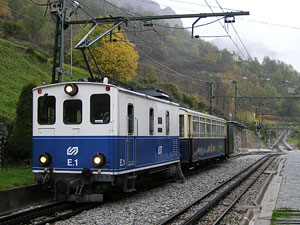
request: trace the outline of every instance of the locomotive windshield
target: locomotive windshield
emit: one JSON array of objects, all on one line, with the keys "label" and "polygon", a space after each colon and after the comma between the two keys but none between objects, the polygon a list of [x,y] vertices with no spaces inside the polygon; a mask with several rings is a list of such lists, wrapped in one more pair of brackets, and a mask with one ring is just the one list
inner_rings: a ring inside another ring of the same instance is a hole
[{"label": "locomotive windshield", "polygon": [[64,117],[63,115],[64,123],[67,124],[80,124],[82,120],[82,104],[81,100],[68,100],[64,101]]},{"label": "locomotive windshield", "polygon": [[95,94],[91,96],[90,103],[90,120],[92,124],[108,124],[110,121],[110,114],[111,116],[110,107],[110,96],[107,94]]},{"label": "locomotive windshield", "polygon": [[56,100],[54,96],[50,96],[44,95],[46,96],[39,97],[38,100],[38,123],[42,125],[51,125],[55,123],[55,102]]}]

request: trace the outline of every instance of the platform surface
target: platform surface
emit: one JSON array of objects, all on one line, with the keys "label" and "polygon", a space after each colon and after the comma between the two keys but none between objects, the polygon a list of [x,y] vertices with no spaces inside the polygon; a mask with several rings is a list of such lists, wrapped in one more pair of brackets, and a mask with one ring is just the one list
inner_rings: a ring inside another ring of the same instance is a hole
[{"label": "platform surface", "polygon": [[286,153],[287,155],[283,176],[276,204],[275,209],[281,209],[286,208],[296,210],[300,210],[300,150],[292,150],[294,151],[289,151]]}]

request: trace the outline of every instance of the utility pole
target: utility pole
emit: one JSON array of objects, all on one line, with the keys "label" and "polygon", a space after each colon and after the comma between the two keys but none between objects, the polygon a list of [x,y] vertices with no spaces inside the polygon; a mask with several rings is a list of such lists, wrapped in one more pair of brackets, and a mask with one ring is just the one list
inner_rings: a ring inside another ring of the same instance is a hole
[{"label": "utility pole", "polygon": [[[61,1],[52,4],[50,12],[51,12],[56,23],[55,39],[55,43],[53,55],[53,59],[52,78],[52,83],[60,83],[63,81],[64,67],[64,31],[67,27],[65,25],[66,13],[66,9],[65,0],[59,0]],[[56,72],[58,74],[58,78],[56,81]]]},{"label": "utility pole", "polygon": [[213,100],[214,96],[213,95],[213,82],[207,82],[207,85],[209,85],[209,111],[210,115],[213,115]]},{"label": "utility pole", "polygon": [[[52,83],[58,83],[63,82],[63,76],[66,72],[64,70],[64,32],[68,27],[69,25],[76,24],[93,24],[93,26],[83,39],[77,45],[78,49],[82,50],[83,56],[85,56],[85,50],[88,49],[90,53],[89,47],[102,38],[108,34],[112,34],[112,33],[115,28],[119,28],[121,24],[131,24],[135,26],[134,22],[139,21],[145,24],[152,25],[153,20],[169,19],[192,18],[197,18],[197,20],[193,23],[192,32],[194,31],[194,25],[201,19],[211,17],[224,17],[224,22],[228,21],[231,17],[233,20],[235,16],[249,15],[249,12],[245,12],[241,11],[237,12],[208,13],[190,14],[168,15],[151,16],[131,17],[116,17],[92,18],[85,20],[80,20],[72,21],[71,16],[73,12],[66,16],[66,0],[57,0],[55,1],[50,1],[50,12],[56,24],[55,39],[55,43],[53,57],[52,79]],[[106,32],[97,36],[91,40],[87,40],[88,37],[97,26],[105,24],[113,24],[113,26]],[[68,3],[73,4],[73,10],[80,9],[86,13],[90,16],[80,5],[77,1],[72,0],[68,0]],[[92,79],[93,77],[92,70],[88,70]]]},{"label": "utility pole", "polygon": [[237,81],[233,80],[232,83],[233,83],[235,87],[234,92],[234,104],[235,102],[234,107],[234,119],[236,122],[237,118]]}]

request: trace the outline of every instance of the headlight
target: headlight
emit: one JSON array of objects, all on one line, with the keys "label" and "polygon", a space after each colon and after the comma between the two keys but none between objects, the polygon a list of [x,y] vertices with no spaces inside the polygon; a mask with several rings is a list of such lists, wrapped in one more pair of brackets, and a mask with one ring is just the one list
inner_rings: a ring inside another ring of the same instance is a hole
[{"label": "headlight", "polygon": [[64,89],[66,94],[67,94],[71,96],[75,96],[78,92],[78,86],[75,84],[67,84]]},{"label": "headlight", "polygon": [[105,159],[106,160],[104,155],[102,154],[97,153],[93,158],[92,161],[93,165],[97,167],[103,167],[105,163]]},{"label": "headlight", "polygon": [[48,153],[43,153],[43,154],[39,156],[39,163],[43,166],[45,167],[51,164],[52,160],[52,158],[50,154]]}]

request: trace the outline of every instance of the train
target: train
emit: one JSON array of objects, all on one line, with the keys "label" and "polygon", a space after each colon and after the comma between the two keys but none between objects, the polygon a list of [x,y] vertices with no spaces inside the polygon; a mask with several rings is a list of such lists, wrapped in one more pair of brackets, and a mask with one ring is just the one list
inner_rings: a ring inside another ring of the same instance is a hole
[{"label": "train", "polygon": [[108,83],[107,78],[102,82],[90,82],[82,81],[59,83],[40,86],[33,89],[33,153],[32,170],[38,183],[42,184],[53,192],[56,200],[83,202],[103,202],[105,194],[116,195],[121,192],[131,192],[136,190],[139,185],[145,184],[148,179],[153,176],[168,177],[175,179],[184,179],[183,170],[200,165],[204,162],[214,160],[222,160],[228,158],[233,151],[232,127],[224,119],[199,112],[183,107],[176,103],[169,100],[165,94],[154,90],[152,94],[145,90],[133,91]]}]

